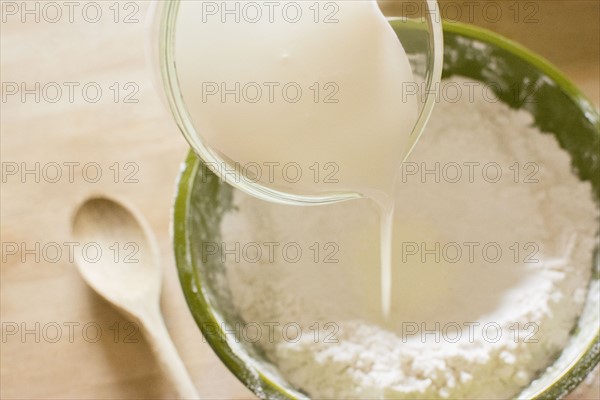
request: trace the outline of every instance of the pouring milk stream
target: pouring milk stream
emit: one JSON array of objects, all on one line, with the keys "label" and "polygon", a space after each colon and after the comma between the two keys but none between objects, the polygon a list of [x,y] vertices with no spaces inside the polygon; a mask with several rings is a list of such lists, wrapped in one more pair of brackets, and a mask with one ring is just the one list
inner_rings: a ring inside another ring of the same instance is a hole
[{"label": "pouring milk stream", "polygon": [[419,115],[416,96],[403,96],[403,86],[414,81],[408,58],[394,31],[374,0],[362,1],[279,1],[270,6],[265,3],[244,1],[226,2],[187,1],[180,3],[175,48],[177,73],[181,92],[191,119],[206,146],[248,177],[278,190],[299,195],[342,192],[353,192],[372,199],[379,206],[381,223],[381,305],[384,316],[390,313],[393,204],[393,194],[397,171],[410,148],[407,143]]}]

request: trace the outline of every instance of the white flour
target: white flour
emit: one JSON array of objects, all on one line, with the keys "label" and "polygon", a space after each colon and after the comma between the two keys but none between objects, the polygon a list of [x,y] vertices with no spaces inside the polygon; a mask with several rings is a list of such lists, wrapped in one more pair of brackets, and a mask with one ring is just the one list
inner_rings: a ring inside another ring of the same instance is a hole
[{"label": "white flour", "polygon": [[[227,277],[236,309],[246,322],[263,328],[258,344],[287,381],[314,398],[508,398],[516,394],[555,358],[565,344],[582,306],[590,277],[598,214],[589,183],[580,182],[571,170],[569,155],[560,148],[555,138],[532,127],[529,114],[512,110],[502,104],[486,102],[477,89],[474,103],[464,96],[458,103],[439,103],[428,127],[404,170],[403,182],[398,191],[395,230],[392,315],[389,321],[382,320],[379,302],[378,220],[375,208],[366,200],[313,208],[273,205],[236,193],[239,212],[231,213],[223,223],[223,237],[229,250],[239,243],[238,263],[231,254],[226,257]],[[423,169],[434,170],[439,162],[439,183],[433,173],[420,176]],[[303,251],[299,262],[289,262],[299,247]],[[455,182],[458,164],[463,177]],[[288,262],[281,256],[286,244]],[[497,170],[503,174],[495,183]],[[498,248],[503,254],[495,261]],[[274,261],[268,255],[273,248]]]}]

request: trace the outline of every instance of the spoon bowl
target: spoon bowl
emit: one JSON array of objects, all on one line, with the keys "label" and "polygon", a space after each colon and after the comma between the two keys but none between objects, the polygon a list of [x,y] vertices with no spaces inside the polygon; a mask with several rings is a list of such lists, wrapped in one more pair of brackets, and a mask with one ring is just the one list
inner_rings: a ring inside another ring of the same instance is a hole
[{"label": "spoon bowl", "polygon": [[[159,303],[162,277],[156,243],[144,221],[120,204],[107,198],[98,197],[88,200],[77,210],[73,222],[73,235],[83,245],[88,246],[88,250],[77,254],[77,265],[82,276],[89,285],[114,305],[128,314],[138,314],[150,300]],[[96,249],[100,249],[98,256],[95,255]]]}]

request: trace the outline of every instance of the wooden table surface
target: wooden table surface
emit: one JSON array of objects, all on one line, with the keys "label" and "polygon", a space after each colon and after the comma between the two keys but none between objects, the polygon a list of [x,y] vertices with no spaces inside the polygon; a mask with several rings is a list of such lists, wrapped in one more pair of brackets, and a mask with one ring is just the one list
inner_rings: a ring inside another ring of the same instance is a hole
[{"label": "wooden table surface", "polygon": [[[162,307],[168,328],[200,392],[208,398],[250,398],[254,397],[222,364],[203,339],[186,306],[176,274],[169,237],[169,223],[176,176],[188,148],[154,89],[152,72],[146,65],[143,45],[147,38],[145,19],[148,1],[122,1],[76,2],[70,23],[67,4],[58,1],[63,17],[53,24],[56,12],[46,6],[47,2],[2,2],[1,49],[1,78],[2,82],[1,129],[2,188],[1,195],[1,313],[2,329],[0,383],[1,398],[171,398],[174,392],[163,379],[143,338],[123,317],[87,287],[78,274],[68,248],[83,252],[82,245],[71,245],[70,223],[75,207],[90,195],[103,194],[125,200],[146,216],[160,244],[164,273]],[[503,16],[499,22],[476,15],[473,22],[507,35],[550,58],[598,105],[600,98],[599,66],[600,62],[599,2],[595,1],[548,1],[537,4],[537,23],[525,24],[522,17]],[[573,398],[599,398],[597,382]],[[40,9],[40,20],[13,7],[35,7]],[[23,91],[34,88],[39,81],[41,98]],[[99,22],[92,22],[98,5],[103,12]],[[496,2],[508,14],[509,0]],[[442,1],[443,10],[450,13],[449,1]],[[101,88],[101,97],[95,102],[97,88]],[[55,103],[58,86],[63,92]],[[469,21],[465,12],[460,19]]]}]

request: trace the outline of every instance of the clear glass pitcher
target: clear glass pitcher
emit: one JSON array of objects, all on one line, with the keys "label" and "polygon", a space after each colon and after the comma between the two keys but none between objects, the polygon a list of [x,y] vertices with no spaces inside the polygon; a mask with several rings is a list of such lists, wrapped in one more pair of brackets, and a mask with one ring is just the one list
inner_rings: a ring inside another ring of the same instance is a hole
[{"label": "clear glass pitcher", "polygon": [[[203,127],[194,125],[186,106],[178,75],[175,39],[177,35],[181,4],[187,0],[155,1],[150,9],[151,37],[151,56],[156,69],[159,73],[166,101],[181,131],[196,154],[215,172],[229,184],[259,198],[274,202],[299,205],[315,205],[337,202],[362,197],[366,194],[349,191],[321,191],[317,193],[298,193],[255,179],[234,165],[234,160],[229,159],[208,145],[202,134]],[[409,60],[414,80],[410,86],[410,95],[417,97],[418,113],[407,142],[398,151],[407,156],[415,145],[429,118],[436,100],[437,90],[441,77],[443,62],[443,41],[441,19],[436,0],[386,0],[378,2],[379,7],[393,28]],[[316,0],[312,2],[325,12],[335,6],[335,1]],[[243,1],[229,0],[217,2],[209,2],[211,12],[224,3],[229,7],[234,3],[249,4]],[[284,6],[292,0],[264,2],[272,4],[277,3]],[[203,23],[199,14],[197,23]],[[375,1],[373,0],[349,0],[353,1]]]}]

